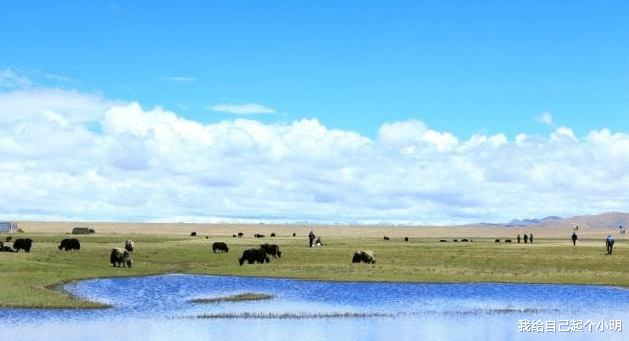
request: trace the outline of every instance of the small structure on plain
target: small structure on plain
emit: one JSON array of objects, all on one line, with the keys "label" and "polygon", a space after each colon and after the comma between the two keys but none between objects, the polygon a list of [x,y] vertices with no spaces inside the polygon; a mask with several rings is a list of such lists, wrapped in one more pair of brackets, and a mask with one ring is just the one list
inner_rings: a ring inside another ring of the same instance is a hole
[{"label": "small structure on plain", "polygon": [[15,233],[18,231],[18,227],[17,223],[5,221],[1,222],[0,223],[0,233]]}]

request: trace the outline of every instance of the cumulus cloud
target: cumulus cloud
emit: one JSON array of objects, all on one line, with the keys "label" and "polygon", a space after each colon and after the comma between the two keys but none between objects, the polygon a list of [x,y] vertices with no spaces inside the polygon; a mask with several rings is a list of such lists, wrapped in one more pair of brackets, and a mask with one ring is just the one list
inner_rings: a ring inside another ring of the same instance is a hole
[{"label": "cumulus cloud", "polygon": [[40,115],[45,112],[58,112],[66,118],[74,123],[92,120],[102,117],[104,111],[119,102],[106,100],[97,94],[88,94],[75,91],[71,91],[56,89],[24,89],[11,92],[0,92],[0,121],[13,122],[17,120],[32,118]]},{"label": "cumulus cloud", "polygon": [[243,115],[252,114],[262,114],[275,113],[275,110],[266,107],[262,105],[249,103],[248,104],[238,105],[228,105],[222,104],[209,107],[210,110],[216,111],[225,112],[233,114],[239,114]]},{"label": "cumulus cloud", "polygon": [[571,129],[561,126],[545,137],[521,134],[511,141],[504,134],[488,135],[478,134],[462,141],[450,133],[432,130],[421,121],[411,120],[383,124],[374,140],[353,131],[330,129],[313,118],[288,123],[264,124],[255,120],[239,119],[211,124],[201,124],[160,108],[146,109],[137,104],[111,101],[97,95],[50,89],[23,89],[0,94],[0,186],[4,189],[0,201],[5,219],[48,219],[139,221],[274,221],[375,222],[438,224],[509,221],[515,217],[555,215],[566,216],[629,209],[625,194],[629,189],[629,135],[604,129],[592,131],[583,138],[576,137]]}]

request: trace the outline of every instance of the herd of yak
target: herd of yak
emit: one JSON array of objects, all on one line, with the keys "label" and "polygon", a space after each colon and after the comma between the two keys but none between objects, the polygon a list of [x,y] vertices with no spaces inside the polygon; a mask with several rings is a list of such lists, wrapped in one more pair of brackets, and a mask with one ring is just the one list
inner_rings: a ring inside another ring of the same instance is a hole
[{"label": "herd of yak", "polygon": [[[270,255],[274,258],[281,257],[282,253],[279,246],[275,244],[264,243],[258,247],[244,250],[238,261],[241,266],[246,262],[249,264],[259,263],[261,264],[270,262]],[[114,247],[110,253],[110,263],[115,267],[127,267],[131,268],[133,264],[132,256],[135,245],[132,240],[126,240],[124,248],[118,247]],[[22,250],[29,253],[34,241],[30,238],[18,238],[14,242],[12,247],[4,245],[4,242],[0,241],[0,252],[18,252]],[[353,264],[362,262],[372,264],[376,262],[372,251],[356,251],[352,259]],[[57,249],[68,251],[72,250],[79,251],[81,247],[80,242],[77,238],[66,238],[61,241]],[[229,246],[224,242],[213,242],[212,249],[214,253],[219,252],[225,253],[229,252]],[[12,237],[7,237],[6,242],[10,242]],[[313,246],[311,233],[311,239],[310,246]],[[239,232],[238,237],[243,235]],[[190,235],[195,237],[196,233]],[[317,245],[322,245],[318,242]]]},{"label": "herd of yak", "polygon": [[[238,261],[241,266],[246,262],[250,264],[270,262],[270,255],[274,258],[281,257],[281,252],[279,246],[275,244],[264,243],[255,248],[245,249]],[[135,243],[131,240],[126,240],[124,248],[115,247],[111,250],[110,259],[112,266],[116,267],[132,267],[133,261],[132,256]],[[0,252],[19,252],[21,249],[29,253],[32,246],[33,240],[30,238],[18,238],[14,242],[12,247],[6,245],[0,240]],[[356,251],[353,256],[352,263],[362,263],[375,264],[376,260],[372,251]],[[67,251],[74,250],[78,251],[81,248],[79,240],[75,238],[68,238],[62,240],[57,249]],[[224,242],[213,242],[212,249],[215,254],[218,251],[224,253],[229,252],[229,246]],[[309,246],[322,245],[320,238],[315,241],[315,234],[311,231],[309,235]],[[524,244],[528,241],[533,242],[533,235],[528,236],[524,234]],[[255,234],[254,237],[262,239],[265,235]],[[244,233],[240,232],[232,237],[242,237]],[[470,242],[473,240],[463,239],[460,242]],[[12,241],[10,236],[6,238],[6,242]],[[192,232],[191,236],[196,236],[196,232]],[[518,244],[520,241],[520,234],[517,238]],[[383,240],[390,240],[386,235]],[[510,238],[505,240],[505,242],[511,242]],[[408,243],[408,237],[403,239]],[[440,242],[447,242],[443,238]],[[273,232],[270,236],[276,236]],[[459,240],[455,239],[452,241],[456,242]],[[501,240],[497,239],[494,241],[498,242]]]}]

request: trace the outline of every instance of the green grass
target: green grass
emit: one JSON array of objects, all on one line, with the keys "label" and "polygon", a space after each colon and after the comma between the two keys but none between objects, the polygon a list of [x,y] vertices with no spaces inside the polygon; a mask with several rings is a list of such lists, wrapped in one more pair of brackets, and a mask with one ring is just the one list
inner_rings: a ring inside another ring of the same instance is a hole
[{"label": "green grass", "polygon": [[[411,242],[395,241],[384,241],[379,238],[345,238],[326,237],[326,247],[308,248],[306,239],[289,237],[260,239],[225,236],[211,238],[158,235],[103,235],[77,236],[83,245],[79,252],[57,250],[59,241],[69,236],[58,234],[30,234],[18,235],[32,238],[34,242],[31,253],[0,253],[0,281],[2,288],[0,307],[31,308],[97,308],[103,305],[73,297],[58,289],[60,284],[88,278],[150,275],[168,273],[183,273],[297,278],[313,280],[432,282],[513,282],[536,283],[590,284],[629,286],[629,273],[624,270],[629,261],[629,254],[621,241],[616,243],[614,254],[607,257],[603,242],[574,246],[567,240],[536,239],[535,245],[494,243],[492,239],[476,239],[471,243],[439,243],[436,238],[416,239]],[[282,258],[272,259],[270,263],[239,266],[238,259],[245,248],[256,246],[264,242],[272,242],[281,246]],[[136,247],[133,268],[113,268],[109,262],[109,253],[112,247],[122,247],[127,238],[134,239]],[[352,264],[351,260],[354,250],[373,250],[377,264]],[[218,240],[225,241],[230,247],[229,253],[212,253],[211,243]]]},{"label": "green grass", "polygon": [[345,312],[327,313],[318,313],[314,314],[304,313],[284,313],[280,314],[270,313],[250,313],[246,312],[244,313],[227,313],[211,314],[207,313],[197,316],[197,318],[214,319],[313,319],[350,318],[392,318],[397,316],[395,314],[375,313],[349,313]]},{"label": "green grass", "polygon": [[205,298],[191,299],[187,302],[194,303],[210,303],[231,302],[256,301],[261,300],[267,300],[275,297],[272,295],[256,293],[245,293],[243,294],[234,295],[212,298]]}]

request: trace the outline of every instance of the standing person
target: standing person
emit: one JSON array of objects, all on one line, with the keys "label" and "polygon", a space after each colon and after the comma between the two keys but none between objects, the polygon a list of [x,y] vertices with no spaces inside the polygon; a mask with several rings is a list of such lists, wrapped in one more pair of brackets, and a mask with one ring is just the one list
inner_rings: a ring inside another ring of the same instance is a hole
[{"label": "standing person", "polygon": [[520,234],[518,234],[517,237],[517,243],[520,243],[521,239]]},{"label": "standing person", "polygon": [[526,234],[524,234],[523,238],[525,245],[528,241],[528,235]]},{"label": "standing person", "polygon": [[532,245],[533,242],[533,234],[531,233],[529,237],[529,240]]},{"label": "standing person", "polygon": [[572,237],[573,245],[577,246],[576,245],[576,242],[578,238],[576,232],[573,232]]},{"label": "standing person", "polygon": [[315,238],[315,235],[313,231],[310,231],[309,236],[309,246],[312,247],[313,247],[314,242]]},{"label": "standing person", "polygon": [[614,243],[614,238],[609,235],[608,235],[606,239],[607,254],[610,255],[612,254],[612,251]]}]

